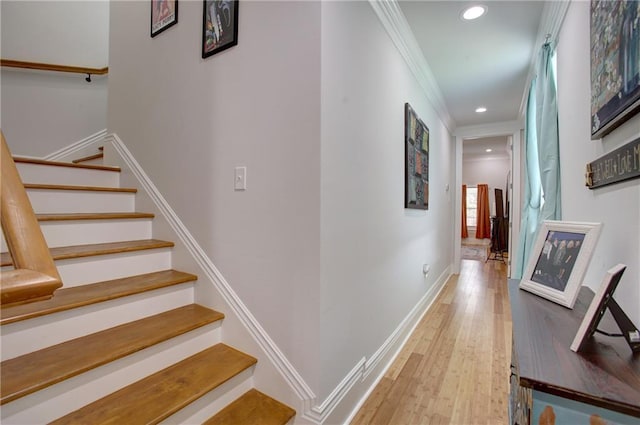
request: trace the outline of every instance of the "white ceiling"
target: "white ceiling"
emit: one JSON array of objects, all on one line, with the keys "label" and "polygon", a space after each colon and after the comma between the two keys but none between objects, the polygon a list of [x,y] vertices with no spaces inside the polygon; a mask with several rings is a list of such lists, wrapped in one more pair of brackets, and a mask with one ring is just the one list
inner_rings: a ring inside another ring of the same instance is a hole
[{"label": "white ceiling", "polygon": [[[463,141],[463,161],[470,160],[474,160],[482,158],[508,158],[509,156],[508,136],[498,136],[494,137],[488,137],[473,139],[467,139]],[[491,152],[487,152],[486,149],[491,149]]]},{"label": "white ceiling", "polygon": [[[442,92],[447,108],[457,127],[511,121],[518,118],[544,5],[544,1],[479,1],[489,9],[485,15],[473,21],[464,21],[459,17],[466,7],[479,2],[465,1],[414,1],[400,0],[399,4],[416,38]],[[475,113],[475,108],[483,105],[489,110],[482,114]]]}]

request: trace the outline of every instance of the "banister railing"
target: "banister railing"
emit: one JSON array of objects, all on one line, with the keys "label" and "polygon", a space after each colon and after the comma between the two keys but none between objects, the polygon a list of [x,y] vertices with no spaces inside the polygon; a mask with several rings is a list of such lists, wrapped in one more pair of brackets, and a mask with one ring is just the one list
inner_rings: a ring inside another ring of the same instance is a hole
[{"label": "banister railing", "polygon": [[50,71],[73,73],[88,74],[86,79],[89,83],[91,80],[91,75],[103,75],[108,73],[108,67],[98,68],[82,67],[66,65],[53,64],[33,62],[22,61],[6,59],[0,59],[0,66],[5,67]]},{"label": "banister railing", "polygon": [[34,212],[2,132],[0,131],[1,146],[0,201],[0,213],[1,223],[8,249],[13,261],[14,269],[1,272],[0,287],[1,305],[26,302],[50,298],[56,289],[62,286],[62,282],[49,250]]}]

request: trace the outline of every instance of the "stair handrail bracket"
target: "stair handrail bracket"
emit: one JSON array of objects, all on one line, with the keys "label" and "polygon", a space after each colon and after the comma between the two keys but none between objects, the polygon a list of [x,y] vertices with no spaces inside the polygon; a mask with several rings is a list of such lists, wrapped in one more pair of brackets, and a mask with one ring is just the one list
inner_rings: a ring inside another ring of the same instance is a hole
[{"label": "stair handrail bracket", "polygon": [[62,282],[27,194],[3,134],[0,129],[1,148],[0,199],[0,215],[2,227],[9,252],[13,261],[14,269],[0,272],[0,292],[2,305],[22,303],[51,298],[55,290],[62,286]]}]

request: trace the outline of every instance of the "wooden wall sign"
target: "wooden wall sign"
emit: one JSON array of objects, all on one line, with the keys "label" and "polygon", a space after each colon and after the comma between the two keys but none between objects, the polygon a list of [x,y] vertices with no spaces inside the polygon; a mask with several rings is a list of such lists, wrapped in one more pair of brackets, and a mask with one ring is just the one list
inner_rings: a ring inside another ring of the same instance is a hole
[{"label": "wooden wall sign", "polygon": [[593,189],[631,179],[640,178],[640,138],[635,140],[617,149],[586,165],[586,185],[589,189]]}]

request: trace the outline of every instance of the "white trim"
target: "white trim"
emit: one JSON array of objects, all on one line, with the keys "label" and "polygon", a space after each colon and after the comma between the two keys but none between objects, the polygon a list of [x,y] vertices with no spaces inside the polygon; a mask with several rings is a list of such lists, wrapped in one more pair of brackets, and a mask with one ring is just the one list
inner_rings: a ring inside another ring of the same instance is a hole
[{"label": "white trim", "polygon": [[53,161],[66,158],[75,153],[91,145],[96,142],[103,140],[107,134],[107,130],[103,129],[83,139],[65,147],[42,158],[42,159],[47,160]]},{"label": "white trim", "polygon": [[[379,365],[391,350],[395,350],[373,382],[349,415],[345,423],[350,423],[381,380],[392,365],[424,316],[429,310],[451,276],[451,266],[448,266],[438,278],[432,287],[427,292],[395,330],[365,364],[362,376],[363,380],[367,378]],[[402,338],[401,342],[398,341]]]},{"label": "white trim", "polygon": [[369,0],[369,3],[401,55],[422,88],[426,97],[433,107],[448,130],[451,134],[455,127],[455,123],[449,112],[440,89],[433,73],[409,25],[396,0]]},{"label": "white trim", "polygon": [[205,253],[167,202],[124,144],[116,134],[110,134],[105,138],[105,142],[110,142],[157,207],[196,262],[211,281],[235,314],[283,377],[300,398],[305,401],[305,406],[317,397],[284,355],[233,290],[225,279]]},{"label": "white trim", "polygon": [[154,203],[204,273],[211,281],[238,318],[278,371],[302,401],[304,406],[303,411],[298,413],[301,418],[317,424],[323,424],[355,386],[366,379],[385,362],[384,366],[369,389],[350,415],[349,421],[361,406],[396,358],[424,315],[429,309],[451,275],[451,265],[446,268],[431,287],[381,346],[369,359],[363,357],[343,379],[323,402],[318,404],[314,393],[284,355],[233,290],[184,225],[119,137],[115,134],[108,134],[103,141],[111,144]]}]

